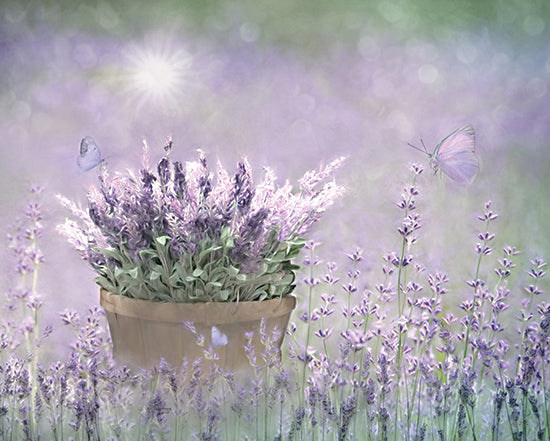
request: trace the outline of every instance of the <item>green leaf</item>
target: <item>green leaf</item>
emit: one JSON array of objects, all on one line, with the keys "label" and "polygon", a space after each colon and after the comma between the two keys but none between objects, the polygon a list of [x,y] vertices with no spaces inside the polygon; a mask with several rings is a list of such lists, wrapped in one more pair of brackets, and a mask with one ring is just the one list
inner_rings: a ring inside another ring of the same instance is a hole
[{"label": "green leaf", "polygon": [[222,228],[220,235],[220,239],[224,242],[231,236],[231,229],[229,226],[225,226],[227,227]]},{"label": "green leaf", "polygon": [[234,277],[238,275],[239,273],[239,269],[231,265],[232,266],[227,267],[227,272],[229,276]]},{"label": "green leaf", "polygon": [[162,265],[154,263],[152,263],[149,267],[151,271],[151,272],[155,272],[164,273],[164,268]]},{"label": "green leaf", "polygon": [[284,290],[284,295],[287,295],[291,293],[295,290],[296,286],[297,285],[289,285],[285,291]]},{"label": "green leaf", "polygon": [[222,247],[220,246],[212,246],[200,252],[198,259],[199,262],[202,262],[203,260],[204,259],[217,251],[222,249]]},{"label": "green leaf", "polygon": [[197,289],[193,292],[195,292],[195,296],[193,297],[196,299],[200,299],[198,300],[203,301],[204,298],[205,300],[205,294],[204,290],[200,289]]},{"label": "green leaf", "polygon": [[204,272],[204,270],[200,268],[197,268],[193,271],[192,276],[196,278],[197,278],[201,276]]},{"label": "green leaf", "polygon": [[155,298],[156,301],[161,302],[173,302],[173,301],[172,297],[168,294],[164,293],[156,293]]},{"label": "green leaf", "polygon": [[156,257],[158,256],[158,252],[154,250],[148,249],[142,249],[144,250],[140,250],[138,254],[141,257],[143,257],[148,255]]},{"label": "green leaf", "polygon": [[128,271],[128,273],[132,278],[136,279],[138,276],[138,269],[136,266]]},{"label": "green leaf", "polygon": [[161,273],[157,271],[151,271],[149,275],[149,279],[151,280],[155,280],[158,279],[161,275]]},{"label": "green leaf", "polygon": [[164,246],[169,242],[171,238],[168,236],[164,235],[164,236],[157,237],[156,240],[158,243]]},{"label": "green leaf", "polygon": [[228,290],[221,290],[219,293],[219,297],[221,301],[227,301],[230,295],[230,291]]},{"label": "green leaf", "polygon": [[94,279],[97,284],[108,291],[115,293],[118,291],[115,285],[107,278],[103,276],[99,276]]},{"label": "green leaf", "polygon": [[184,280],[184,278],[185,272],[181,270],[181,267],[177,266],[173,269],[172,273],[169,277],[169,281],[174,285],[179,284],[177,283]]},{"label": "green leaf", "polygon": [[294,264],[289,263],[284,265],[284,270],[291,271],[296,271],[301,269],[301,266]]},{"label": "green leaf", "polygon": [[110,248],[100,249],[100,250],[105,257],[110,257],[118,260],[122,260],[122,255],[119,250],[111,247]]},{"label": "green leaf", "polygon": [[264,262],[262,262],[259,267],[255,274],[259,276],[260,275],[265,274],[267,271],[268,273],[269,268],[268,264]]},{"label": "green leaf", "polygon": [[294,282],[295,278],[295,276],[292,272],[288,273],[281,279],[279,283],[283,285],[289,285]]}]

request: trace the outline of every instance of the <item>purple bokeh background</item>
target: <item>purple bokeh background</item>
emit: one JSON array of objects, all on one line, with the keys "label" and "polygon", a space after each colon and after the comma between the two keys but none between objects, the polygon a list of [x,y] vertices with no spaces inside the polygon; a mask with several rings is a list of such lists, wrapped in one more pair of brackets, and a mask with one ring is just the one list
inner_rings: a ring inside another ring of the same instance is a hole
[{"label": "purple bokeh background", "polygon": [[[528,254],[549,254],[548,179],[550,126],[550,48],[547,43],[545,22],[527,21],[522,36],[511,37],[505,32],[481,26],[441,32],[438,37],[392,32],[391,26],[372,29],[358,17],[349,18],[345,40],[336,34],[324,41],[324,48],[309,52],[298,46],[273,44],[265,38],[267,26],[242,20],[235,13],[230,21],[211,21],[210,32],[197,33],[191,26],[173,19],[167,27],[151,26],[134,33],[116,32],[116,20],[105,11],[97,28],[79,23],[56,28],[51,19],[34,20],[14,3],[1,12],[0,110],[1,168],[0,220],[5,230],[22,211],[30,183],[44,184],[45,231],[41,246],[47,259],[40,272],[40,289],[45,301],[46,321],[65,308],[84,309],[98,302],[99,294],[91,271],[54,229],[68,214],[54,201],[57,192],[84,203],[87,187],[96,181],[97,169],[84,173],[75,165],[80,139],[88,134],[96,140],[111,170],[140,166],[142,140],[146,140],[158,160],[168,136],[174,138],[174,159],[195,159],[197,147],[205,151],[212,166],[218,158],[229,170],[243,154],[248,156],[258,179],[264,164],[274,168],[280,178],[295,182],[305,172],[344,154],[350,160],[336,178],[349,189],[345,197],[326,214],[312,236],[323,243],[323,259],[340,261],[355,245],[364,248],[373,277],[377,277],[381,253],[399,246],[395,230],[400,218],[394,204],[408,175],[407,168],[411,160],[427,164],[425,157],[407,146],[408,142],[419,144],[421,137],[430,149],[453,129],[468,123],[475,127],[481,167],[477,180],[466,189],[425,173],[420,184],[424,193],[420,208],[425,223],[420,254],[427,265],[467,278],[473,267],[475,215],[489,198],[504,216],[498,226],[503,242],[517,246]],[[153,81],[144,84],[140,72],[152,55],[166,61],[172,66],[171,86],[165,90]],[[13,277],[8,253],[2,253],[2,288],[9,286]]]}]

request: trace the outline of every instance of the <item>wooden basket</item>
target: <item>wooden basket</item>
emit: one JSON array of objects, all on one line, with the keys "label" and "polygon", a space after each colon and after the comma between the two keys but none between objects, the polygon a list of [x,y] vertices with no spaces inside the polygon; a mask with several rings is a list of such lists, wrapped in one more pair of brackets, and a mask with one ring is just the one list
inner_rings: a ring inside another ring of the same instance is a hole
[{"label": "wooden basket", "polygon": [[[265,330],[270,337],[275,328],[280,331],[280,336],[272,345],[280,358],[280,348],[289,319],[297,301],[293,296],[259,302],[221,303],[161,303],[122,296],[100,289],[100,303],[105,310],[113,344],[113,353],[116,361],[136,367],[150,368],[158,363],[162,357],[175,368],[179,368],[184,358],[190,363],[200,356],[206,365],[216,362],[220,367],[235,371],[251,366],[244,348],[246,342],[245,333],[253,332],[252,346],[258,363],[262,362],[261,354],[266,348],[260,340],[260,321],[265,318]],[[219,359],[211,360],[205,353],[210,347]],[[196,330],[195,335],[185,323],[191,323]],[[200,347],[196,338],[203,335],[203,343]]]}]

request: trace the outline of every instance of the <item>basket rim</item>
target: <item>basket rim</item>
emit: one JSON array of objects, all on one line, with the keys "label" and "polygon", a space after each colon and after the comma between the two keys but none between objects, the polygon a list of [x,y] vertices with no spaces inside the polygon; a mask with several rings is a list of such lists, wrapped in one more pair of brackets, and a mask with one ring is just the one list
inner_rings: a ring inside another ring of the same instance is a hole
[{"label": "basket rim", "polygon": [[101,287],[100,292],[100,303],[107,313],[137,318],[147,320],[182,323],[186,321],[193,322],[201,322],[209,325],[213,325],[243,321],[252,321],[288,315],[292,312],[296,305],[296,298],[292,295],[284,297],[261,301],[231,302],[174,303],[166,302],[157,302],[149,300],[132,298],[113,293]]}]

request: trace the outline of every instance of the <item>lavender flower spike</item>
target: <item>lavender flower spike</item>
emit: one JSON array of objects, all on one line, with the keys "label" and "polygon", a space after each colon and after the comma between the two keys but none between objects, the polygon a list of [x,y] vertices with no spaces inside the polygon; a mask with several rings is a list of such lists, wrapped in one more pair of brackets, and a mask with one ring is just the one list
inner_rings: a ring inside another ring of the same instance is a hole
[{"label": "lavender flower spike", "polygon": [[289,182],[278,188],[274,173],[267,168],[263,181],[255,188],[251,164],[244,157],[232,178],[218,162],[216,175],[210,172],[205,155],[200,151],[198,160],[186,162],[185,167],[165,153],[156,167],[149,167],[149,152],[145,142],[142,170],[108,174],[105,168],[99,179],[99,186],[91,188],[88,193],[88,211],[84,211],[62,196],[58,196],[60,203],[69,209],[77,219],[67,221],[57,228],[98,273],[97,282],[104,288],[130,297],[161,301],[185,302],[240,301],[260,300],[285,296],[292,292],[298,267],[292,262],[305,243],[304,236],[327,208],[343,193],[343,188],[327,178],[344,162],[339,158],[317,172],[307,172],[300,181],[300,192],[294,192]]}]

